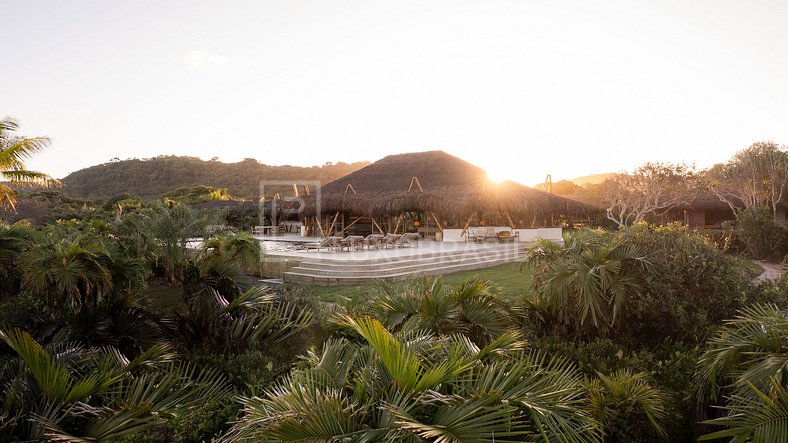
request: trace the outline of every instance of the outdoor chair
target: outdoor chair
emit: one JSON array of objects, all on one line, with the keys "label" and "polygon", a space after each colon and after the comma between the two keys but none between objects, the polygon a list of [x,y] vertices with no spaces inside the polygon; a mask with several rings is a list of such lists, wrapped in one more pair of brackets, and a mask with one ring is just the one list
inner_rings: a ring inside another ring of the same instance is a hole
[{"label": "outdoor chair", "polygon": [[500,244],[501,243],[509,243],[513,241],[514,240],[514,236],[513,236],[511,231],[507,230],[502,230],[497,233],[497,238]]},{"label": "outdoor chair", "polygon": [[345,249],[346,247],[348,251],[361,249],[363,245],[364,237],[356,235],[351,235],[340,241],[340,249]]},{"label": "outdoor chair", "polygon": [[495,237],[495,233],[494,228],[482,227],[476,227],[474,228],[469,228],[468,233],[468,241],[473,241],[479,243],[484,243],[487,238],[491,238]]},{"label": "outdoor chair", "polygon": [[328,236],[320,242],[306,243],[304,245],[307,252],[311,249],[315,249],[319,251],[321,249],[333,250],[338,248],[339,244],[340,237]]},{"label": "outdoor chair", "polygon": [[381,246],[381,242],[384,238],[384,235],[380,234],[370,234],[363,240],[362,249],[365,244],[367,247],[367,249],[379,249]]},{"label": "outdoor chair", "polygon": [[401,235],[397,234],[387,234],[381,241],[382,246],[385,248],[392,247],[392,248],[396,247],[396,242],[400,239]]},{"label": "outdoor chair", "polygon": [[477,240],[476,232],[475,228],[466,228],[465,233],[465,238],[466,242],[476,242]]},{"label": "outdoor chair", "polygon": [[418,244],[420,237],[418,233],[406,233],[399,238],[396,243],[396,246],[404,247],[414,245],[418,248]]}]

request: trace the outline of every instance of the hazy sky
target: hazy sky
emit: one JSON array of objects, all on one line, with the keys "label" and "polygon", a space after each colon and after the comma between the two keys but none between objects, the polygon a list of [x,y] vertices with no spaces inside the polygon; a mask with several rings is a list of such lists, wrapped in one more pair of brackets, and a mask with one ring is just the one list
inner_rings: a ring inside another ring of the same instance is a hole
[{"label": "hazy sky", "polygon": [[110,159],[177,154],[237,161],[249,156],[269,164],[311,165],[340,161],[375,160],[392,153],[441,149],[488,169],[495,178],[510,178],[529,184],[542,181],[548,172],[556,179],[631,168],[646,161],[695,161],[700,167],[726,160],[736,151],[762,139],[788,144],[788,0],[523,1],[193,1],[0,1],[0,41],[4,42],[0,65],[0,114],[19,118],[24,135],[49,135],[54,146],[28,164],[57,177]]}]

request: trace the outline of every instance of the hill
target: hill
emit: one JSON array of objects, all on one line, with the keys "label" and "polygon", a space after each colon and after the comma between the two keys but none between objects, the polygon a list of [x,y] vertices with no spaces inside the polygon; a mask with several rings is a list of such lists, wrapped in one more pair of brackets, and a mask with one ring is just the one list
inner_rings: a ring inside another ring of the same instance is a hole
[{"label": "hill", "polygon": [[125,193],[141,197],[155,197],[179,188],[200,185],[206,185],[226,189],[231,196],[246,198],[255,198],[259,196],[261,180],[281,180],[285,181],[312,180],[327,183],[353,172],[367,165],[367,162],[327,164],[323,166],[301,167],[287,165],[283,166],[274,166],[263,164],[254,159],[248,158],[236,163],[225,163],[215,160],[205,161],[195,157],[177,156],[161,156],[148,159],[133,159],[114,161],[86,168],[75,172],[62,179],[63,187],[62,192],[68,196],[84,198],[106,198]]},{"label": "hill", "polygon": [[592,184],[599,184],[603,182],[608,178],[614,174],[612,173],[602,173],[598,174],[594,174],[580,177],[569,180],[575,184],[581,186]]}]

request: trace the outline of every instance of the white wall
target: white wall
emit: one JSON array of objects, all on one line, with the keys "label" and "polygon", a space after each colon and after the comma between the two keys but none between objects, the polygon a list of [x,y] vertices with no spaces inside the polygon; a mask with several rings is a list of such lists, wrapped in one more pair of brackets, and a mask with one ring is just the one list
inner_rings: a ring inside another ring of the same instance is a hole
[{"label": "white wall", "polygon": [[519,235],[519,242],[532,242],[536,240],[538,235],[538,229],[516,229],[516,231]]},{"label": "white wall", "polygon": [[465,242],[465,236],[461,237],[462,229],[443,229],[443,242]]},{"label": "white wall", "polygon": [[[518,229],[514,230],[519,234],[519,242],[532,242],[538,239],[546,239],[559,242],[563,242],[562,232],[562,228],[540,228],[536,229]],[[443,242],[462,242],[466,241],[466,237],[461,235],[463,229],[444,229],[443,234]]]},{"label": "white wall", "polygon": [[562,228],[537,228],[537,237],[541,239],[545,239],[554,241],[563,242],[562,232]]}]

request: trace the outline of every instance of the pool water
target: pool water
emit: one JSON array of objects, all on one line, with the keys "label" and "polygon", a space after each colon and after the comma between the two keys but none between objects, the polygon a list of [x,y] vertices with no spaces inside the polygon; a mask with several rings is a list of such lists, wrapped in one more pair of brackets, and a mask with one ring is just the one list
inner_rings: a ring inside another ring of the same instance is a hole
[{"label": "pool water", "polygon": [[263,252],[284,252],[304,250],[305,249],[304,242],[279,241],[263,240],[261,244]]}]

